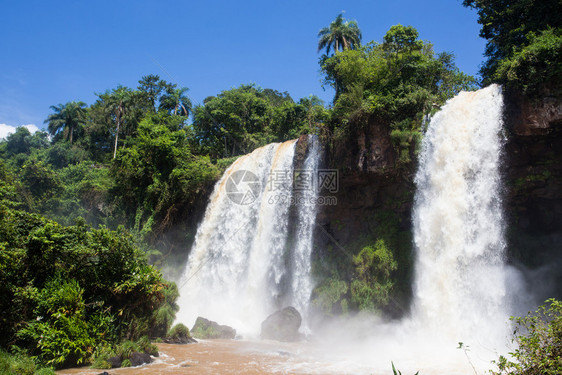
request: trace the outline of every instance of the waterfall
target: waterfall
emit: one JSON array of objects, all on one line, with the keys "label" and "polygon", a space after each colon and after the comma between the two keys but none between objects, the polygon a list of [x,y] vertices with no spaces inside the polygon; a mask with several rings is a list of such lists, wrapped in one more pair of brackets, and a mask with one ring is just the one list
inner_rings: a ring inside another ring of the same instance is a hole
[{"label": "waterfall", "polygon": [[434,333],[457,341],[478,340],[489,338],[504,341],[507,316],[507,280],[508,274],[504,261],[505,246],[503,232],[503,219],[501,203],[500,158],[502,147],[502,100],[501,87],[494,85],[475,92],[463,92],[451,100],[433,117],[423,140],[416,180],[417,190],[413,217],[416,257],[413,318],[419,325]]},{"label": "waterfall", "polygon": [[[309,277],[310,271],[310,254],[312,247],[312,234],[316,211],[312,204],[297,205],[298,233],[295,239],[288,241],[291,204],[294,202],[293,189],[294,172],[293,168],[296,140],[280,143],[274,143],[255,150],[250,154],[241,157],[227,169],[222,177],[216,184],[198,231],[180,282],[180,291],[178,321],[191,325],[198,315],[233,327],[243,334],[258,335],[261,323],[266,316],[283,306],[291,303],[302,312],[306,311],[312,287]],[[311,146],[303,167],[314,176],[318,165],[318,147],[314,137],[309,137]],[[295,193],[306,198],[309,203],[315,197],[316,189],[311,192],[306,191]]]},{"label": "waterfall", "polygon": [[310,262],[313,244],[313,233],[316,221],[317,207],[317,201],[319,190],[317,174],[320,155],[318,138],[314,136],[309,136],[310,149],[304,163],[302,173],[306,173],[309,178],[309,186],[303,190],[297,203],[298,211],[298,218],[295,251],[293,257],[293,272],[292,293],[295,306],[301,313],[305,317],[304,322],[306,322],[308,313],[308,304],[312,290],[312,282],[310,277],[311,271],[311,264]]}]

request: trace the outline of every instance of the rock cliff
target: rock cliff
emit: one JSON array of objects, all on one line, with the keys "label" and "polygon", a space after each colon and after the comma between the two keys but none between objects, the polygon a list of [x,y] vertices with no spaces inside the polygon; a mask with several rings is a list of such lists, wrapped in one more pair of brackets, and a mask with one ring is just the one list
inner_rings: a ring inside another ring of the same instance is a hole
[{"label": "rock cliff", "polygon": [[[339,174],[339,188],[336,193],[322,192],[337,198],[337,204],[320,206],[315,237],[314,272],[320,287],[312,298],[317,298],[324,283],[336,274],[339,279],[346,279],[353,275],[353,257],[362,247],[373,243],[377,238],[396,237],[392,249],[399,263],[399,268],[394,277],[396,281],[395,293],[388,308],[392,316],[407,311],[410,294],[412,263],[411,214],[415,189],[413,181],[415,163],[405,167],[396,165],[397,155],[391,141],[389,127],[371,118],[366,125],[357,126],[353,134],[345,139],[326,141],[323,168],[337,169]],[[562,297],[562,283],[562,174],[562,100],[552,97],[532,101],[516,91],[506,90],[504,125],[506,139],[503,168],[505,194],[506,238],[509,260],[512,264],[525,270],[524,276],[532,279],[529,285],[537,285],[540,290],[532,292],[540,298]],[[342,309],[339,304],[349,296],[349,288],[333,301],[335,305],[328,308],[328,313],[339,313]]]}]

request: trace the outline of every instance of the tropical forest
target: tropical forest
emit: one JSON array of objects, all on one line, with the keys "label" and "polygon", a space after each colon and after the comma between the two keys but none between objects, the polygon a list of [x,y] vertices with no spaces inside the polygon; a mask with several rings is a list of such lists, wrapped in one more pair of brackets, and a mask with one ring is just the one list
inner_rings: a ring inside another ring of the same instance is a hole
[{"label": "tropical forest", "polygon": [[[188,89],[162,70],[147,71],[134,85],[105,87],[89,104],[74,96],[52,104],[40,130],[19,126],[0,140],[0,373],[5,374],[414,374],[562,374],[562,45],[562,3],[557,0],[465,0],[455,5],[475,15],[485,47],[478,73],[469,75],[458,68],[454,52],[440,51],[413,26],[396,22],[380,35],[365,35],[351,12],[335,13],[315,35],[319,83],[332,97],[327,101],[314,94],[298,98],[283,89],[247,82],[223,89],[197,103]],[[182,34],[177,46],[190,48]]]}]

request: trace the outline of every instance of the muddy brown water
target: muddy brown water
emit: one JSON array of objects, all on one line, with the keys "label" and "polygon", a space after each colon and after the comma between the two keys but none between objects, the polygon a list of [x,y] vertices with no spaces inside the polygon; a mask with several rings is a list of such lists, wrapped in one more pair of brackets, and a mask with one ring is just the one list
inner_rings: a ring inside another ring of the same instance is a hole
[{"label": "muddy brown water", "polygon": [[258,375],[267,374],[292,374],[299,375],[308,373],[286,367],[294,358],[294,347],[290,344],[231,340],[207,340],[192,344],[183,345],[157,344],[160,355],[153,363],[137,367],[106,370],[92,369],[86,367],[69,369],[57,371],[58,375],[98,374],[106,371],[113,375],[156,374],[219,374],[223,375],[236,374]]},{"label": "muddy brown water", "polygon": [[408,360],[414,353],[403,353],[408,355],[399,359],[396,354],[385,353],[384,346],[374,347],[366,343],[360,343],[354,347],[348,349],[333,342],[307,342],[285,343],[263,340],[202,340],[197,343],[184,345],[158,344],[160,356],[154,359],[153,363],[137,367],[121,368],[107,370],[93,369],[86,367],[68,369],[57,371],[57,375],[96,375],[106,371],[112,375],[184,374],[189,375],[232,375],[236,374],[251,375],[383,375],[392,374],[391,358],[395,360],[403,374],[413,374],[417,371],[424,375],[464,375],[473,374],[472,362],[479,359],[473,354],[470,362],[459,349],[451,349],[447,352],[441,350],[435,351],[428,345],[428,350]]}]

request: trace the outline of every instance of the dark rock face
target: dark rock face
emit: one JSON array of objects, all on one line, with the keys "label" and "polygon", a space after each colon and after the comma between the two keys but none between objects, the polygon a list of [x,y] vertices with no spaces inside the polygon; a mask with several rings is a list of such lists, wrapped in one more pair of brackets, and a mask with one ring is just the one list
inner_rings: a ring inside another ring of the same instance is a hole
[{"label": "dark rock face", "polygon": [[[394,236],[396,242],[401,241],[400,248],[392,245],[392,250],[399,263],[397,273],[393,276],[398,282],[392,297],[392,304],[384,312],[394,317],[399,317],[408,311],[411,288],[412,250],[411,241],[411,218],[415,189],[413,181],[416,165],[413,163],[396,167],[397,153],[392,144],[389,125],[373,117],[363,123],[350,125],[353,133],[344,139],[330,139],[325,142],[326,155],[321,164],[321,168],[338,170],[338,188],[336,192],[321,190],[320,194],[324,202],[329,202],[330,196],[337,204],[319,204],[314,239],[314,248],[312,256],[314,276],[318,282],[316,286],[321,288],[324,281],[333,278],[334,272],[349,285],[353,273],[353,256],[359,253],[363,247],[372,245],[383,235]],[[350,296],[348,290],[338,301],[333,301],[333,307],[319,312],[328,316],[343,313],[343,305],[348,305]],[[314,309],[318,304],[313,300],[320,297],[315,291],[312,296]]]},{"label": "dark rock face", "polygon": [[562,275],[560,271],[562,264],[562,100],[552,97],[546,97],[539,100],[530,100],[517,92],[506,90],[505,95],[505,126],[507,133],[507,140],[505,148],[504,177],[505,195],[504,204],[507,222],[507,246],[510,260],[513,264],[540,271],[533,276],[529,276],[528,285],[538,288],[530,292],[538,298],[538,302],[548,297],[562,298]]},{"label": "dark rock face", "polygon": [[508,89],[504,94],[505,102],[506,125],[514,135],[519,136],[547,135],[552,133],[556,127],[561,125],[562,121],[562,102],[560,98],[552,97],[545,97],[538,99],[529,99],[517,91]]},{"label": "dark rock face", "polygon": [[300,336],[298,331],[302,321],[300,313],[293,307],[287,307],[274,313],[268,317],[262,322],[261,329],[261,338],[266,339],[289,342],[299,340]]},{"label": "dark rock face", "polygon": [[236,335],[236,331],[231,327],[224,325],[219,325],[218,323],[206,319],[201,317],[198,317],[195,324],[191,330],[191,334],[196,337],[202,339],[234,339]]},{"label": "dark rock face", "polygon": [[390,129],[389,125],[379,121],[375,117],[370,117],[365,124],[357,124],[351,125],[352,131],[349,137],[335,142],[332,146],[330,155],[328,156],[330,165],[339,167],[343,167],[344,170],[356,172],[365,172],[377,174],[395,173],[394,166],[395,168],[396,154],[390,136]]},{"label": "dark rock face", "polygon": [[129,359],[131,363],[132,366],[138,366],[152,362],[151,356],[149,354],[145,353],[137,352],[133,352],[130,357]]}]

